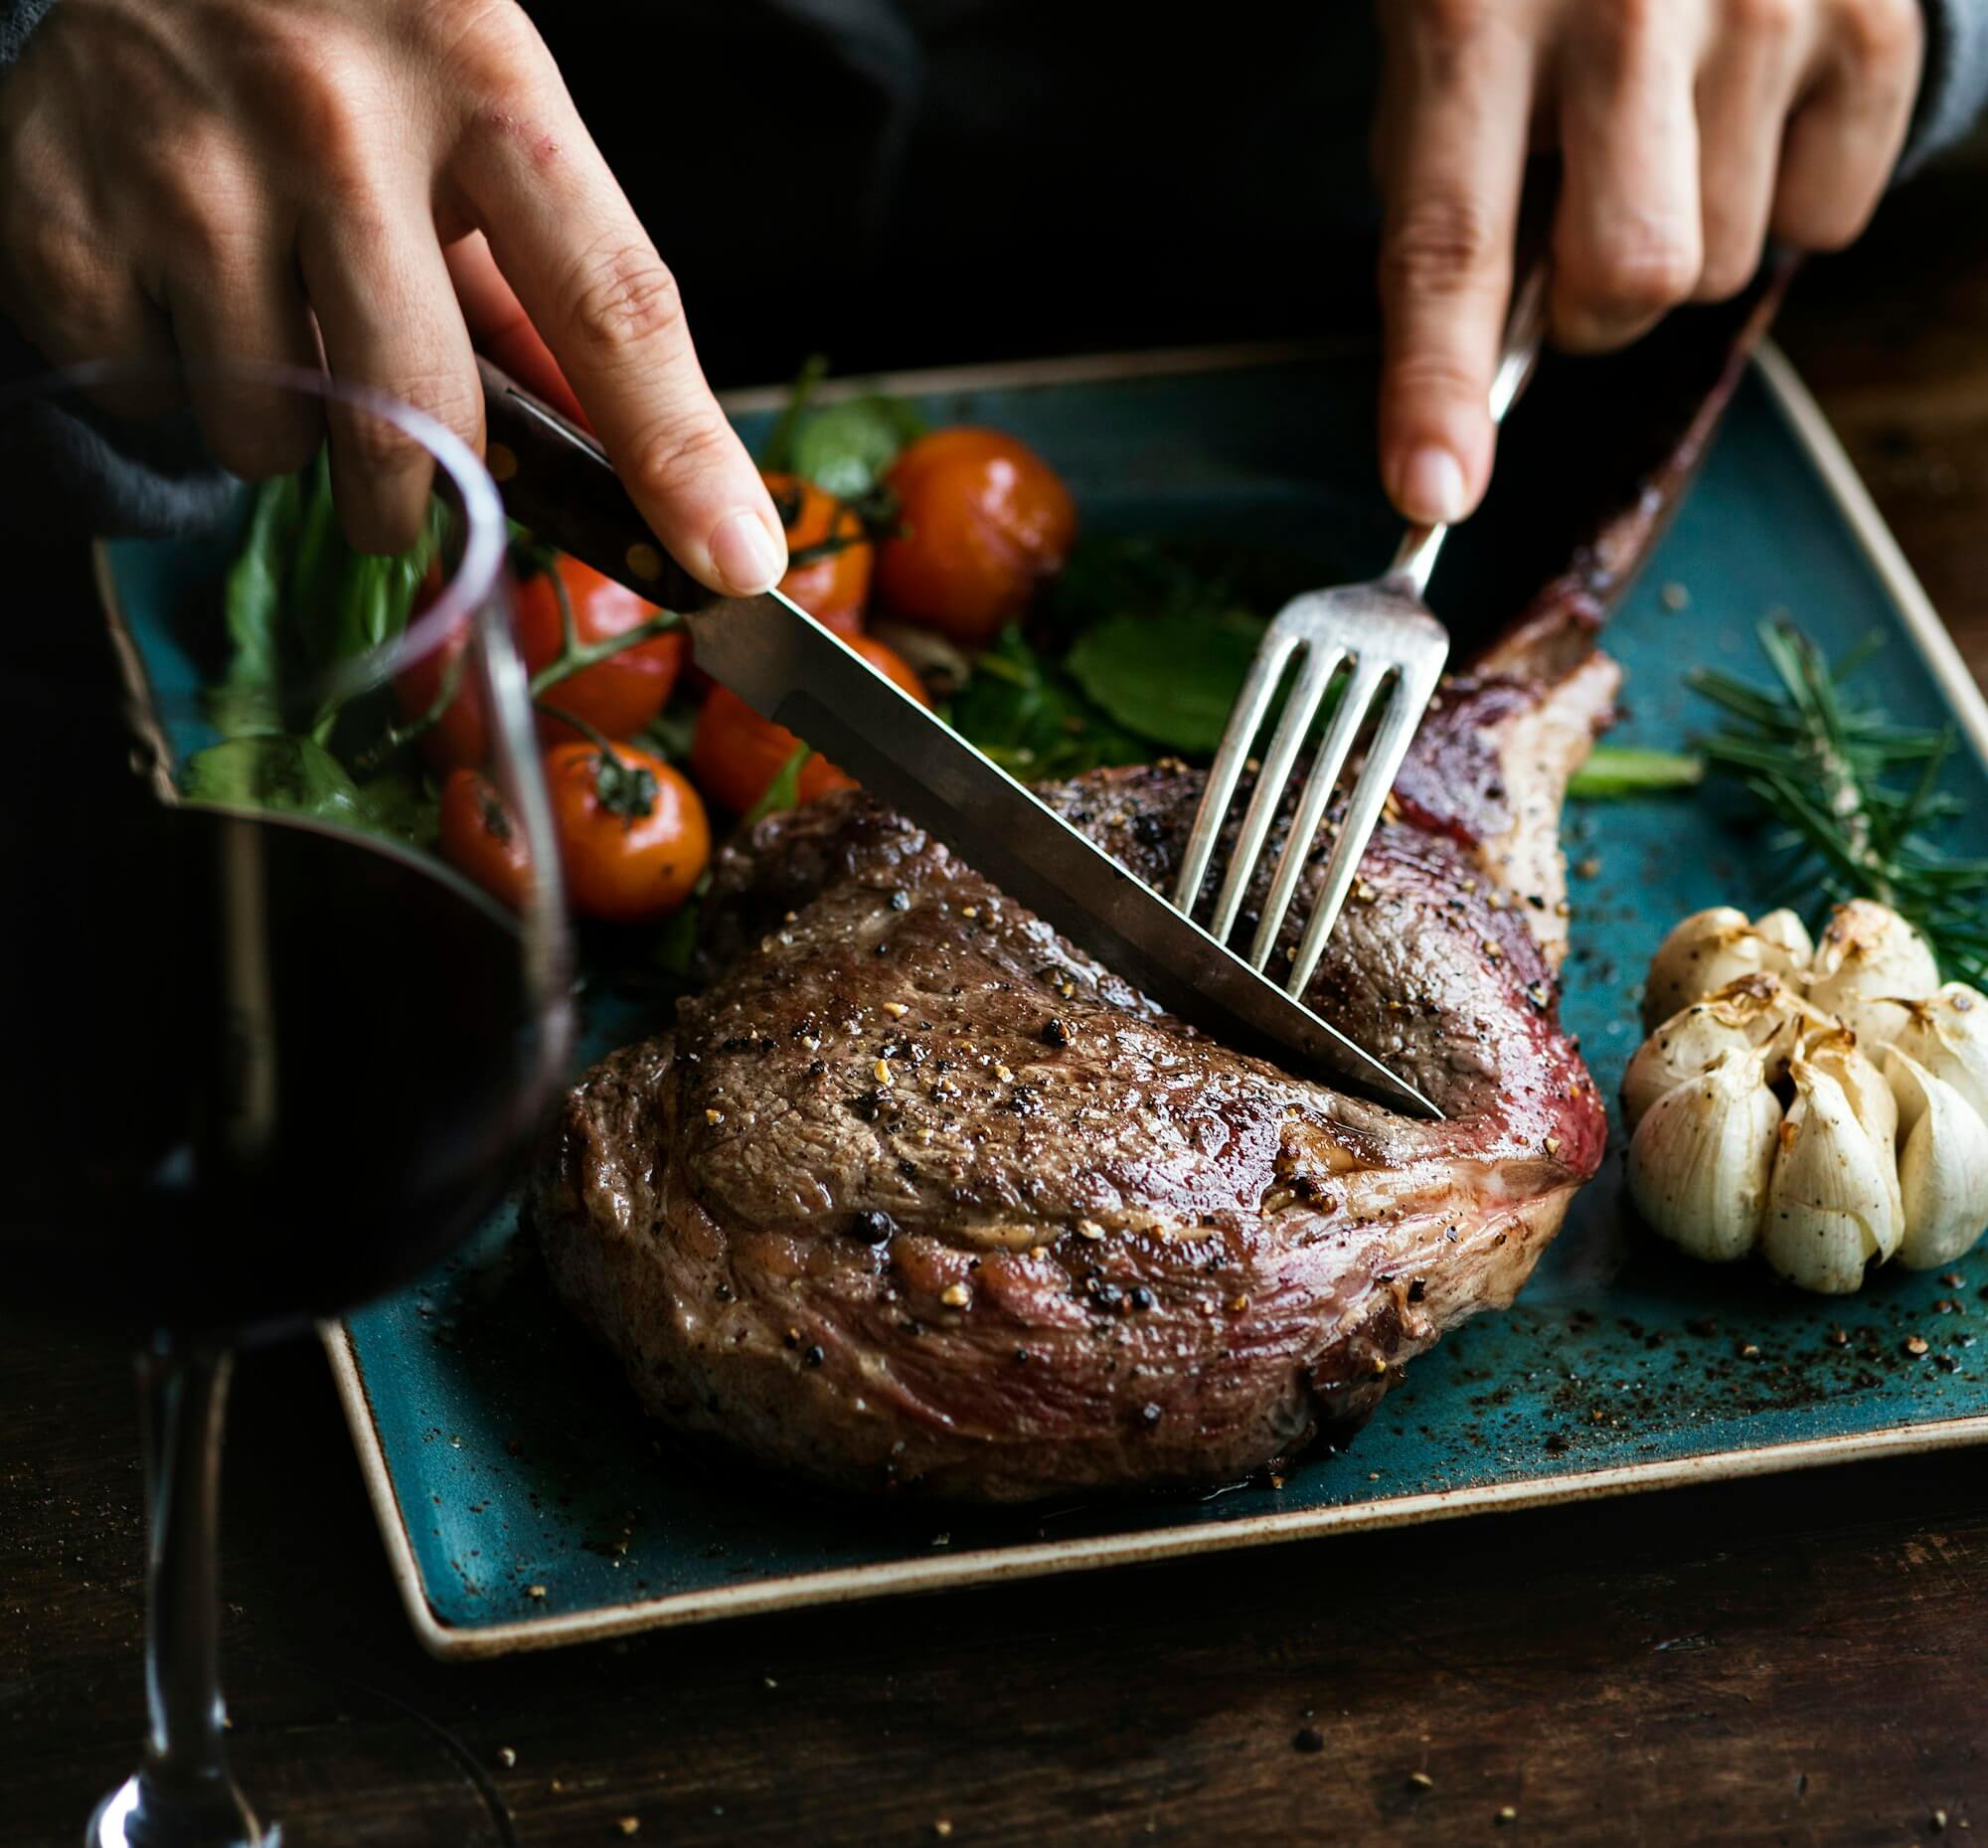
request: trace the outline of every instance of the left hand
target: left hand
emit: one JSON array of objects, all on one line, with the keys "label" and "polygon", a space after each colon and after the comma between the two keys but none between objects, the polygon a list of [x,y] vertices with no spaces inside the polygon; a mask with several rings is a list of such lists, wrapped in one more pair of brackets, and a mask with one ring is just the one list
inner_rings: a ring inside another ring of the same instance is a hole
[{"label": "left hand", "polygon": [[1838,250],[1861,232],[1887,185],[1907,132],[1923,52],[1921,0],[1378,0],[1387,48],[1377,152],[1386,202],[1381,277],[1386,343],[1380,430],[1384,482],[1406,517],[1433,522],[1467,515],[1488,484],[1494,439],[1485,405],[1510,291],[1520,188],[1528,153],[1543,144],[1561,151],[1564,176],[1553,235],[1553,333],[1560,346],[1582,352],[1618,347],[1640,335],[1675,304],[1732,297],[1753,276],[1768,235],[1800,250]]}]

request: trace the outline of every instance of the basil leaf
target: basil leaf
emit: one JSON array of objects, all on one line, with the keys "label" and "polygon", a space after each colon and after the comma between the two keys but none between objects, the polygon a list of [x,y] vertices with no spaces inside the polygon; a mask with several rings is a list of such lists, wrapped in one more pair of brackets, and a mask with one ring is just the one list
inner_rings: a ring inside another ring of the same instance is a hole
[{"label": "basil leaf", "polygon": [[812,753],[808,746],[801,744],[792,753],[757,800],[742,819],[741,827],[748,827],[772,814],[792,809],[798,802],[799,778]]},{"label": "basil leaf", "polygon": [[212,701],[212,715],[218,728],[230,736],[279,730],[276,691],[280,679],[279,658],[284,579],[301,522],[302,490],[298,476],[271,479],[256,490],[242,548],[226,578],[223,614],[232,651],[227,672]]},{"label": "basil leaf", "polygon": [[926,431],[926,420],[910,402],[872,394],[828,406],[798,419],[791,440],[791,471],[843,500],[858,500],[869,494],[905,447]]},{"label": "basil leaf", "polygon": [[1180,607],[1151,615],[1124,613],[1108,616],[1079,635],[1067,657],[1067,670],[1088,698],[1120,725],[1155,744],[1186,754],[1205,755],[1215,751],[1266,626],[1260,618],[1236,609],[1211,611]]},{"label": "basil leaf", "polygon": [[1073,776],[1100,766],[1138,762],[1150,756],[1149,748],[1088,702],[1071,679],[1033,650],[1018,627],[1009,627],[975,663],[973,676],[955,697],[946,716],[955,729],[999,764],[1024,780],[1045,780]]},{"label": "basil leaf", "polygon": [[417,771],[402,766],[373,776],[359,786],[358,795],[366,819],[374,829],[417,847],[432,848],[438,838],[438,803]]},{"label": "basil leaf", "polygon": [[359,790],[338,760],[307,737],[263,735],[230,740],[196,754],[188,761],[181,783],[186,801],[299,814],[362,825],[370,818]]},{"label": "basil leaf", "polygon": [[827,375],[828,359],[817,352],[805,360],[790,390],[788,399],[764,443],[759,461],[762,468],[770,472],[793,472],[793,450],[794,438],[813,393]]}]

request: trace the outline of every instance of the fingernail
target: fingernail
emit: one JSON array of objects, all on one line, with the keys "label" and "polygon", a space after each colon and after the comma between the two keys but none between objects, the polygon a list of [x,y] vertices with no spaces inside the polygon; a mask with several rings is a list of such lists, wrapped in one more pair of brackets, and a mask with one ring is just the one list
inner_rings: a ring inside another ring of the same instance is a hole
[{"label": "fingernail", "polygon": [[784,550],[757,515],[742,509],[721,519],[710,537],[709,548],[714,568],[732,594],[746,595],[762,592],[777,584],[787,565]]},{"label": "fingernail", "polygon": [[1466,490],[1463,471],[1456,457],[1445,448],[1431,445],[1418,448],[1410,454],[1401,476],[1400,507],[1411,519],[1428,524],[1448,523],[1459,519],[1464,511]]}]

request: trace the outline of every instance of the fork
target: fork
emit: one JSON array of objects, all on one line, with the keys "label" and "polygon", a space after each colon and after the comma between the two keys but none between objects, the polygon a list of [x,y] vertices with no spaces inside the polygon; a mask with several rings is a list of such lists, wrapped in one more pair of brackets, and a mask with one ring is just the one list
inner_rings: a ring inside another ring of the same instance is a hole
[{"label": "fork", "polygon": [[[1317,899],[1282,980],[1290,995],[1302,997],[1355,880],[1360,861],[1447,659],[1449,634],[1426,606],[1422,594],[1449,527],[1411,526],[1386,574],[1367,584],[1302,593],[1283,606],[1259,645],[1215,756],[1176,882],[1174,905],[1192,916],[1255,738],[1294,659],[1297,676],[1262,762],[1208,928],[1217,941],[1228,942],[1303,746],[1336,673],[1347,667],[1350,676],[1308,774],[1246,959],[1264,975],[1340,774],[1378,696],[1386,694],[1385,706],[1345,809]],[[1532,377],[1545,329],[1548,273],[1537,261],[1516,290],[1488,402],[1492,422],[1499,425]]]}]

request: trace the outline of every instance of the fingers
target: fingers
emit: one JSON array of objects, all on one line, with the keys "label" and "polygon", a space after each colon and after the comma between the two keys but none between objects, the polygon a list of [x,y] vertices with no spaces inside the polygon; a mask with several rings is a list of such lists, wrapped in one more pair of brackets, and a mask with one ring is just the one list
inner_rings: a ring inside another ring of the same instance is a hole
[{"label": "fingers", "polygon": [[1698,118],[1701,147],[1699,191],[1703,259],[1694,298],[1709,301],[1729,299],[1749,283],[1761,260],[1780,162],[1783,126],[1809,54],[1810,33],[1789,29],[1808,12],[1779,0],[1750,0],[1730,10],[1728,34],[1704,61],[1698,81]]},{"label": "fingers", "polygon": [[1381,150],[1388,197],[1379,272],[1385,337],[1379,429],[1383,478],[1399,510],[1411,521],[1435,523],[1460,519],[1476,505],[1489,478],[1494,437],[1486,404],[1511,287],[1512,256],[1535,75],[1530,45],[1479,10],[1402,2],[1382,8],[1389,26],[1387,122]]},{"label": "fingers", "polygon": [[[316,316],[327,370],[336,382],[371,387],[429,415],[481,452],[481,398],[468,336],[424,200],[409,191],[385,192],[377,221],[357,212],[302,226],[298,247],[304,285]],[[421,443],[383,419],[333,404],[328,413],[333,495],[349,540],[362,550],[386,553],[406,549],[418,538],[432,476],[432,457]]]},{"label": "fingers", "polygon": [[271,366],[315,372],[319,362],[317,344],[288,236],[259,227],[252,235],[216,237],[177,252],[165,292],[173,332],[186,366],[187,390],[209,450],[224,468],[248,480],[260,480],[302,469],[316,453],[324,429],[316,401],[305,394],[244,376],[235,368]]},{"label": "fingers", "polygon": [[1560,345],[1577,351],[1605,350],[1625,344],[1694,292],[1702,271],[1699,141],[1693,93],[1698,44],[1652,9],[1597,7],[1580,11],[1568,44],[1560,84],[1564,178],[1554,231],[1553,328]]},{"label": "fingers", "polygon": [[544,402],[582,427],[589,427],[584,413],[553,355],[496,265],[484,236],[477,232],[448,246],[444,254],[472,344]]},{"label": "fingers", "polygon": [[785,534],[752,462],[717,405],[695,354],[677,287],[563,94],[546,97],[541,119],[481,113],[466,133],[457,173],[500,270],[556,358],[641,511],[673,556],[700,582],[733,594],[754,593],[778,582],[786,567]]},{"label": "fingers", "polygon": [[1788,122],[1771,221],[1776,236],[1801,249],[1840,250],[1862,231],[1887,186],[1907,133],[1923,56],[1924,22],[1918,0],[1839,0],[1814,85]]}]

